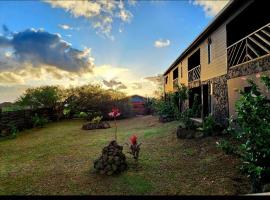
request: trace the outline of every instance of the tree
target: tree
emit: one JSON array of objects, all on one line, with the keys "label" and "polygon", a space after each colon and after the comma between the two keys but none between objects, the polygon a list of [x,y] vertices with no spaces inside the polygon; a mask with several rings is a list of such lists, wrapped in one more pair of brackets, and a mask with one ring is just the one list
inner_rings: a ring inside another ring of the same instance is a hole
[{"label": "tree", "polygon": [[16,103],[19,105],[24,106],[28,106],[31,108],[47,107],[51,107],[54,108],[57,104],[61,102],[62,98],[62,93],[63,91],[57,86],[40,86],[42,87],[32,88],[28,88],[22,96],[20,96]]}]

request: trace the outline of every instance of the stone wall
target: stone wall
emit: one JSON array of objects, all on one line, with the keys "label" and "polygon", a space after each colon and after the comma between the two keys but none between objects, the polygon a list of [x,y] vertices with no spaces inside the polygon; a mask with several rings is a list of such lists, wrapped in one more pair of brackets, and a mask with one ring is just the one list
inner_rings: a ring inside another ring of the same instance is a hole
[{"label": "stone wall", "polygon": [[212,109],[213,107],[212,113],[215,120],[215,121],[221,125],[226,126],[227,124],[227,119],[229,114],[228,95],[227,80],[226,75],[224,75],[222,76],[216,77],[212,79],[206,80],[208,81],[203,81],[202,84],[208,84],[209,91],[208,89],[209,97],[210,95],[210,85],[213,84],[213,93],[210,102],[210,99],[208,99],[208,106],[210,107],[212,102]]},{"label": "stone wall", "polygon": [[210,80],[210,84],[211,82],[213,85],[213,93],[212,97],[213,109],[213,115],[216,121],[222,125],[226,126],[227,124],[227,119],[229,114],[228,95],[227,80],[226,75],[222,75],[224,76],[217,77]]},{"label": "stone wall", "polygon": [[268,56],[265,56],[256,60],[233,67],[232,67],[229,69],[228,70],[227,79],[230,79],[242,76],[250,75],[256,73],[265,71],[270,70],[270,55],[266,55]]}]

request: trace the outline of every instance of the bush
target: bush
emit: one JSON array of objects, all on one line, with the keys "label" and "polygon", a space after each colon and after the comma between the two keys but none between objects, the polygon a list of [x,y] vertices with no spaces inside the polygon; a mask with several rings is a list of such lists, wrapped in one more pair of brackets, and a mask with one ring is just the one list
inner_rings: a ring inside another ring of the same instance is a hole
[{"label": "bush", "polygon": [[[261,93],[257,85],[252,80],[248,80],[251,90],[248,92],[240,91],[241,96],[240,99],[237,101],[236,106],[237,115],[236,122],[238,130],[232,127],[227,130],[232,136],[238,140],[239,144],[236,144],[235,148],[237,148],[240,157],[242,161],[241,169],[247,176],[251,178],[252,184],[252,192],[262,192],[262,185],[265,183],[270,182],[270,117],[270,103],[266,96]],[[261,80],[270,91],[270,77],[262,77]]]},{"label": "bush", "polygon": [[91,121],[91,123],[100,123],[103,117],[101,116],[96,116],[98,117],[94,117]]},{"label": "bush", "polygon": [[192,114],[192,110],[190,109],[189,109],[185,110],[185,111],[181,113],[180,117],[180,121],[182,122],[184,127],[182,127],[189,130],[197,128],[196,127],[194,123],[195,122],[191,120]]},{"label": "bush", "polygon": [[48,120],[44,117],[42,116],[38,116],[36,112],[35,114],[32,118],[33,126],[36,127],[43,127],[47,122],[48,124]]},{"label": "bush", "polygon": [[223,139],[219,142],[217,142],[217,147],[221,149],[227,154],[234,154],[236,151],[235,147],[227,140]]},{"label": "bush", "polygon": [[71,110],[67,108],[64,108],[63,111],[63,116],[64,114],[65,118],[69,118],[70,116],[70,112]]},{"label": "bush", "polygon": [[10,137],[11,139],[15,139],[16,138],[19,131],[16,126],[12,125],[11,126],[10,133]]},{"label": "bush", "polygon": [[213,135],[216,130],[217,132],[217,125],[214,119],[210,114],[209,116],[204,119],[202,125],[202,127],[198,128],[198,130],[203,132],[205,136]]},{"label": "bush", "polygon": [[174,104],[171,100],[170,97],[168,100],[162,99],[156,101],[155,106],[155,112],[160,116],[164,118],[172,119],[172,120],[176,118],[177,114],[177,112],[176,108]]}]

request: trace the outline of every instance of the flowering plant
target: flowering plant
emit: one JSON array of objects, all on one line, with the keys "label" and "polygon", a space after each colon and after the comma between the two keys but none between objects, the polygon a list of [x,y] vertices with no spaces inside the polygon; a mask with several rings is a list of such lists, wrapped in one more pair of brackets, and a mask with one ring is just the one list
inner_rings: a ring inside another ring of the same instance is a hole
[{"label": "flowering plant", "polygon": [[140,148],[141,142],[139,145],[137,142],[137,136],[133,134],[130,138],[130,144],[131,142],[130,149],[132,151],[128,152],[133,155],[133,157],[137,162],[139,155]]},{"label": "flowering plant", "polygon": [[114,107],[110,113],[107,114],[111,117],[114,118],[115,130],[115,142],[117,139],[117,129],[116,118],[120,116],[121,114],[119,110],[119,109]]},{"label": "flowering plant", "polygon": [[137,136],[136,135],[132,135],[130,138],[130,141],[132,145],[136,145],[137,143]]}]

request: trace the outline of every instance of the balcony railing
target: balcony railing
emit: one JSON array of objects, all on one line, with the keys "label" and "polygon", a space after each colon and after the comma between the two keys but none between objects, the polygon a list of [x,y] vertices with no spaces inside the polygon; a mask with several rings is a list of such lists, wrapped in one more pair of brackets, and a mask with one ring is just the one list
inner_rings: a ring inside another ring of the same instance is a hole
[{"label": "balcony railing", "polygon": [[197,66],[192,69],[188,71],[188,82],[193,82],[191,81],[199,80],[200,78],[201,70],[201,66],[199,65]]},{"label": "balcony railing", "polygon": [[249,61],[260,57],[266,55],[270,53],[270,23],[269,23],[252,33],[242,39],[231,45],[227,48],[227,57],[228,67],[230,67]]}]

